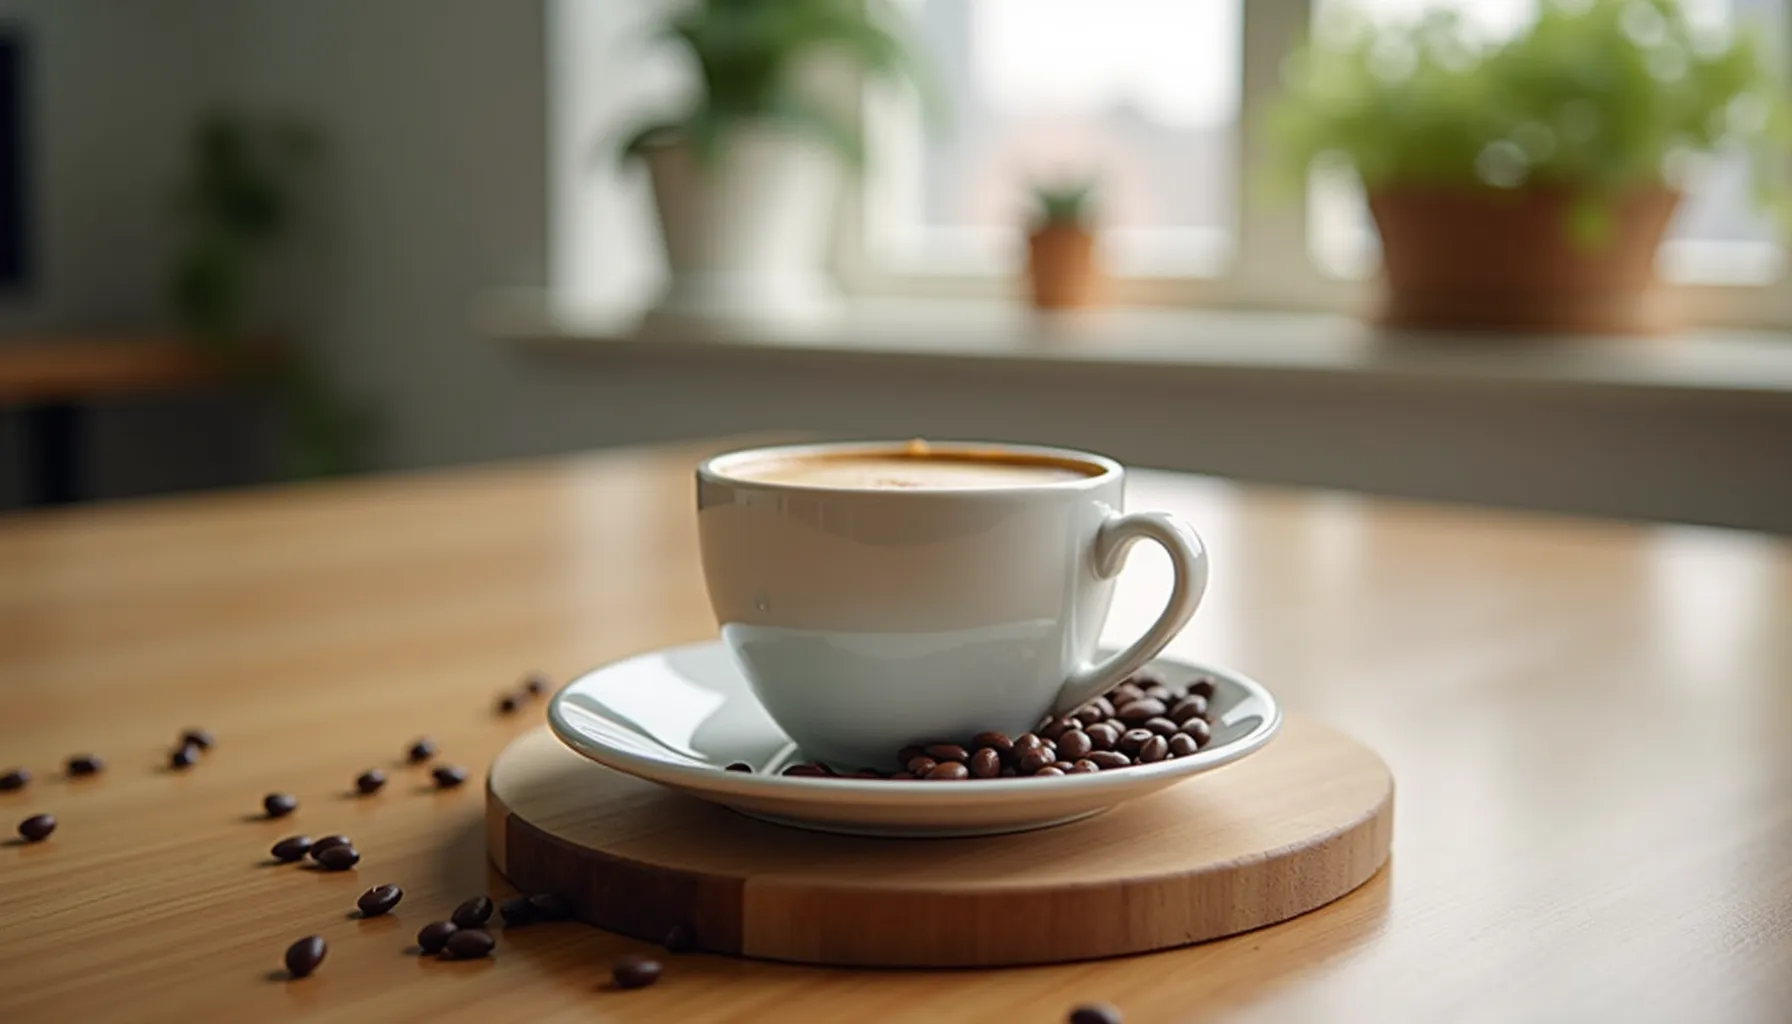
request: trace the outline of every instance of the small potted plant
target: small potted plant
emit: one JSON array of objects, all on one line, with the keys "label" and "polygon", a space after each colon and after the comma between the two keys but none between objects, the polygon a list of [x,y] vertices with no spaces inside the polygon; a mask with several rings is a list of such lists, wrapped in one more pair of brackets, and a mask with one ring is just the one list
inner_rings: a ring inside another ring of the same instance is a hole
[{"label": "small potted plant", "polygon": [[1028,239],[1028,273],[1034,307],[1043,310],[1075,309],[1094,305],[1098,299],[1102,277],[1094,218],[1095,181],[1089,179],[1062,183],[1037,183],[1033,188],[1035,211]]},{"label": "small potted plant", "polygon": [[1532,27],[1500,44],[1484,44],[1463,19],[1446,10],[1403,25],[1378,24],[1358,15],[1326,24],[1288,65],[1286,91],[1269,122],[1285,172],[1302,182],[1315,162],[1340,160],[1361,177],[1381,239],[1386,288],[1382,322],[1399,327],[1635,332],[1667,326],[1654,274],[1656,251],[1678,203],[1686,170],[1722,151],[1750,154],[1761,199],[1773,206],[1783,185],[1787,108],[1784,90],[1752,34],[1715,35],[1695,29],[1677,0],[1545,0]]},{"label": "small potted plant", "polygon": [[656,312],[679,319],[780,323],[812,321],[831,309],[834,290],[825,268],[842,166],[856,170],[864,161],[861,131],[842,95],[857,95],[842,71],[872,80],[918,79],[914,57],[880,0],[699,0],[671,16],[663,35],[690,55],[697,70],[697,93],[684,110],[638,127],[621,146],[623,155],[643,159],[649,168],[671,279]]}]

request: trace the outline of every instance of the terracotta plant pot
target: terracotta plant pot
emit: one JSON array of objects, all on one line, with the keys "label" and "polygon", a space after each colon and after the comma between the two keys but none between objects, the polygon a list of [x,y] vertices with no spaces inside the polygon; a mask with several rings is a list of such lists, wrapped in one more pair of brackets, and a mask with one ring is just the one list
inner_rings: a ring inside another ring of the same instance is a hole
[{"label": "terracotta plant pot", "polygon": [[1098,259],[1095,234],[1084,228],[1067,224],[1048,224],[1034,230],[1029,237],[1028,269],[1034,307],[1047,310],[1081,308],[1095,305],[1098,299],[1102,274]]},{"label": "terracotta plant pot", "polygon": [[1409,187],[1373,191],[1368,202],[1381,236],[1388,299],[1379,320],[1390,327],[1431,329],[1450,328],[1599,333],[1656,332],[1672,326],[1655,273],[1655,254],[1681,196],[1663,187],[1644,188],[1614,201],[1609,232],[1597,243],[1576,239],[1570,226],[1576,196],[1570,191],[1538,188],[1508,192]]}]

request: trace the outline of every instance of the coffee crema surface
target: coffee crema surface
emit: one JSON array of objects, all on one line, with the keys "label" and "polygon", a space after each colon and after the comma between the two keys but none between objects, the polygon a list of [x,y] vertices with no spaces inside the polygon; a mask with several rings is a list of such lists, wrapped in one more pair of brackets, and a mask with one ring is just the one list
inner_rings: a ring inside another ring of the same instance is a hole
[{"label": "coffee crema surface", "polygon": [[728,467],[727,475],[740,480],[811,487],[871,490],[960,490],[1017,488],[1087,479],[1103,472],[1099,466],[1042,458],[937,451],[921,453],[894,451],[771,457]]}]

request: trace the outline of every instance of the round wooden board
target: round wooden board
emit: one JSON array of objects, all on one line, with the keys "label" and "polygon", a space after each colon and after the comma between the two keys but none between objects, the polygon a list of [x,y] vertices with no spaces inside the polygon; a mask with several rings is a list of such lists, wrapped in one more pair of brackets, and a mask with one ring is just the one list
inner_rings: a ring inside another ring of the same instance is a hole
[{"label": "round wooden board", "polygon": [[1381,758],[1348,736],[1312,722],[1289,717],[1278,739],[1250,758],[1077,823],[1035,832],[965,839],[874,839],[823,834],[768,824],[599,766],[566,749],[543,728],[518,738],[493,763],[487,786],[487,846],[496,867],[524,892],[555,892],[571,897],[584,921],[656,943],[677,923],[692,928],[707,951],[831,965],[988,966],[1053,962],[1128,954],[1204,941],[1283,921],[1337,899],[1368,880],[1387,860],[1392,830],[1393,779]]}]

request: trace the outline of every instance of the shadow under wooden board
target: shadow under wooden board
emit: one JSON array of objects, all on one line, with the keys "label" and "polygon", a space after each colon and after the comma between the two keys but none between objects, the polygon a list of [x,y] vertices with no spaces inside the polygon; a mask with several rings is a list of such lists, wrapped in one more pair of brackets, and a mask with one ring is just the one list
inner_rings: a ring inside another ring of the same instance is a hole
[{"label": "shadow under wooden board", "polygon": [[1354,739],[1324,726],[1292,716],[1275,742],[1249,758],[1077,823],[1026,833],[961,839],[879,839],[823,834],[768,824],[599,766],[565,748],[543,728],[518,738],[493,763],[487,786],[487,848],[496,867],[524,892],[555,892],[572,899],[582,920],[655,943],[675,925],[688,926],[706,951],[788,961],[859,966],[993,966],[1056,962],[1144,952],[1223,937],[1288,919],[1333,901],[1367,881],[1387,860],[1392,832],[1393,780],[1382,759]]}]

